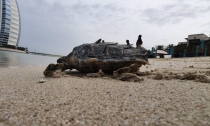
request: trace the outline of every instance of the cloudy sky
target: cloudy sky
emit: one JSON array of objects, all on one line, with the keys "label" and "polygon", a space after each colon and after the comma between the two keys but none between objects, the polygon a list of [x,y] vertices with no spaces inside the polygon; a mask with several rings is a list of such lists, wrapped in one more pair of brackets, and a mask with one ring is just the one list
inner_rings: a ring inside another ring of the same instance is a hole
[{"label": "cloudy sky", "polygon": [[83,43],[90,43],[94,42],[98,39],[101,38],[108,42],[113,42],[124,43],[128,38],[131,43],[135,45],[138,35],[142,34],[143,45],[145,48],[150,49],[156,45],[161,45],[176,44],[185,41],[185,38],[190,34],[194,34],[203,33],[209,36],[210,34],[210,0],[105,0],[31,0],[17,0],[19,5],[21,16],[21,37],[19,46],[28,47],[29,51],[33,51],[54,54],[66,55],[71,52],[74,47]]}]

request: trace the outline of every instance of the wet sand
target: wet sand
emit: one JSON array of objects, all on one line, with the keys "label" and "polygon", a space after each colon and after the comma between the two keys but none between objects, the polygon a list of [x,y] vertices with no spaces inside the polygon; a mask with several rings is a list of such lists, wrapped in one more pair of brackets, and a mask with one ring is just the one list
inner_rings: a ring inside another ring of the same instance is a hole
[{"label": "wet sand", "polygon": [[[66,77],[59,78],[44,78],[43,71],[44,71],[45,67],[36,67],[32,68],[20,68],[16,69],[4,68],[0,68],[0,125],[22,125],[20,126],[36,125],[92,125],[158,125],[162,126],[167,125],[210,125],[210,83],[195,82],[194,80],[167,79],[155,80],[154,75],[142,76],[144,81],[140,82],[123,82],[109,77],[99,78],[88,78],[83,74],[74,72]],[[205,73],[210,70],[210,57],[204,58],[194,58],[172,59],[150,59],[149,61],[151,65],[141,67],[140,71],[152,71],[167,75],[174,74],[185,74],[189,72],[200,74],[205,74],[209,79],[210,75]],[[46,81],[45,83],[38,83],[43,77]]]}]

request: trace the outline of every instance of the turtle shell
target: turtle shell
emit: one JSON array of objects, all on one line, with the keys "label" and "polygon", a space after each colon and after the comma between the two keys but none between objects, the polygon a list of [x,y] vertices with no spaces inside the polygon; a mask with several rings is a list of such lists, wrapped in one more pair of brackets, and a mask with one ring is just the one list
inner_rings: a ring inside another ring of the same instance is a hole
[{"label": "turtle shell", "polygon": [[112,72],[124,67],[127,67],[133,64],[137,64],[137,68],[132,71],[137,71],[141,65],[143,65],[148,64],[148,60],[147,51],[142,48],[135,48],[131,46],[133,45],[124,45],[116,43],[110,42],[103,42],[105,43],[98,42],[94,42],[96,43],[85,44],[75,47],[71,53],[66,57],[65,56],[65,61],[63,58],[62,61],[66,64],[70,66],[65,68],[76,69],[82,72],[97,72],[101,69],[104,72]]}]

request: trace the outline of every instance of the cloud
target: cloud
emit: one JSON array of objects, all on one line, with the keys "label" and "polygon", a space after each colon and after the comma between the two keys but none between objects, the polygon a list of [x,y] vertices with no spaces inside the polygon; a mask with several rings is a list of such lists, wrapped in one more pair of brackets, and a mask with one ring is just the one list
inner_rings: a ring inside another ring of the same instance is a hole
[{"label": "cloud", "polygon": [[[155,45],[167,43],[168,44],[174,42],[183,41],[182,39],[190,33],[205,31],[206,27],[199,26],[210,21],[207,15],[210,11],[206,9],[209,7],[208,1],[202,0],[201,3],[196,0],[189,1],[183,0],[170,1],[166,0],[162,0],[156,3],[152,0],[142,1],[135,0],[134,2],[123,0],[108,0],[104,1],[92,0],[87,1],[83,0],[36,0],[32,1],[26,0],[17,0],[20,7],[22,26],[22,30],[20,42],[20,46],[29,47],[29,51],[33,51],[56,54],[67,55],[74,47],[84,43],[88,43],[93,42],[100,38],[107,40],[105,41],[124,43],[128,38],[132,44],[135,44],[138,35],[142,33],[145,47],[150,48]],[[167,42],[163,40],[167,38]],[[200,29],[194,29],[198,27]]]},{"label": "cloud", "polygon": [[69,14],[65,13],[66,11],[61,4],[57,3],[51,4],[46,3],[46,2],[41,0],[33,1],[28,1],[24,0],[20,2],[19,3],[21,14],[21,21],[22,26],[21,31],[20,46],[25,46],[29,47],[30,52],[35,50],[39,52],[52,53],[62,54],[65,52],[60,51],[60,49],[65,48],[66,48],[65,54],[71,52],[69,51],[68,50],[68,46],[75,45],[70,43],[75,42],[77,42],[75,38],[79,37],[78,30],[77,32],[73,26],[77,23],[70,19],[74,15],[72,15],[68,18]]},{"label": "cloud", "polygon": [[181,3],[177,2],[179,3],[164,5],[158,8],[149,8],[145,10],[144,9],[141,15],[147,17],[144,20],[150,23],[152,23],[156,24],[160,26],[168,24],[178,23],[185,19],[190,18],[192,19],[198,17],[203,12],[200,12],[209,8],[201,8],[198,6],[190,5],[192,4]]},{"label": "cloud", "polygon": [[[34,50],[47,53],[52,53],[52,51],[59,54],[67,54],[76,46],[83,43],[92,42],[99,38],[101,34],[105,33],[110,34],[117,34],[117,32],[122,27],[111,22],[115,21],[122,22],[125,18],[122,13],[126,12],[124,8],[120,7],[115,3],[110,3],[102,5],[100,4],[86,4],[80,1],[73,4],[66,4],[60,1],[55,1],[51,2],[46,0],[38,0],[34,1],[22,0],[18,1],[20,8],[22,20],[22,30],[20,42],[20,46],[25,46],[29,47],[29,50],[34,51]],[[97,36],[93,37],[93,35],[94,34]],[[43,48],[47,46],[49,48]],[[62,49],[62,52],[59,50]]]}]

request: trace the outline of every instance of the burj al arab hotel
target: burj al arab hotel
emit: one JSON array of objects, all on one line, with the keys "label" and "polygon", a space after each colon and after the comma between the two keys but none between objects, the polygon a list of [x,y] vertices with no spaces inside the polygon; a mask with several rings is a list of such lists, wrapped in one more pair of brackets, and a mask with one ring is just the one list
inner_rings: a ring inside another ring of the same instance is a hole
[{"label": "burj al arab hotel", "polygon": [[21,25],[20,15],[18,5],[16,0],[0,0],[0,34],[0,46],[9,45],[18,46],[20,37]]}]

